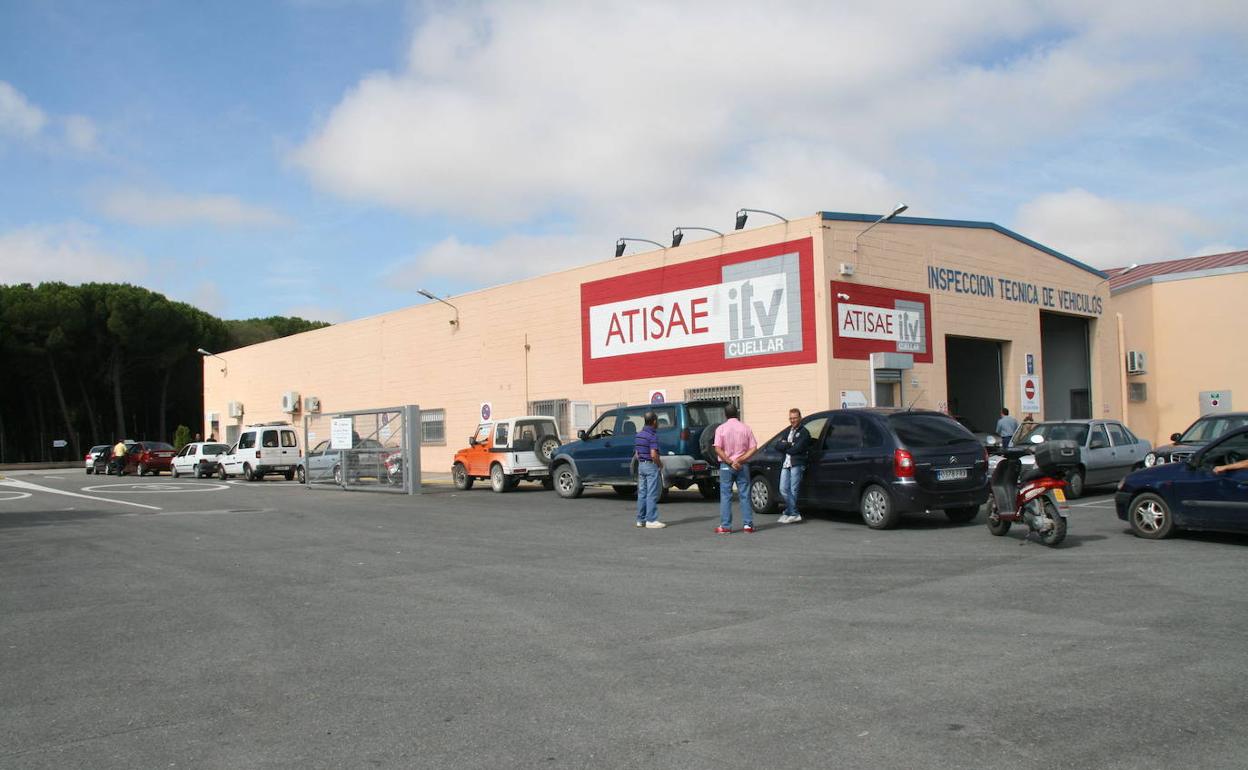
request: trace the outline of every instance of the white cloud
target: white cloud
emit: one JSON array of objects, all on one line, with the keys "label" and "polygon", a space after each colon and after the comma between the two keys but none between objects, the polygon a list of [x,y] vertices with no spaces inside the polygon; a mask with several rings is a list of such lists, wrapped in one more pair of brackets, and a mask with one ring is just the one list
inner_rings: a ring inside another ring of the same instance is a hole
[{"label": "white cloud", "polygon": [[60,281],[75,284],[96,281],[141,282],[147,273],[147,262],[143,258],[115,253],[99,243],[96,230],[88,225],[75,222],[47,225],[35,225],[0,233],[0,284],[33,283]]},{"label": "white cloud", "polygon": [[490,244],[467,244],[452,236],[441,241],[421,253],[401,261],[387,273],[384,281],[393,288],[415,290],[441,279],[461,280],[467,277],[484,285],[496,285],[537,274],[543,274],[612,257],[615,242],[581,236],[544,236],[510,235]]},{"label": "white cloud", "polygon": [[268,227],[284,225],[289,220],[268,208],[247,204],[232,196],[218,195],[188,196],[173,194],[156,194],[133,189],[119,189],[99,196],[98,205],[106,215],[122,221],[145,226],[175,226],[204,223],[227,227]]},{"label": "white cloud", "polygon": [[47,117],[43,111],[31,104],[21,92],[5,81],[0,81],[0,134],[7,133],[24,138],[34,137],[40,132],[47,121]]},{"label": "white cloud", "polygon": [[70,147],[81,152],[91,152],[98,149],[97,138],[97,130],[93,121],[86,117],[79,115],[69,115],[64,120],[64,128],[65,140]]},{"label": "white cloud", "polygon": [[1036,240],[1095,267],[1104,268],[1175,259],[1189,254],[1184,244],[1190,239],[1209,232],[1210,224],[1195,214],[1181,207],[1105,199],[1081,188],[1058,193],[1041,196],[1020,207],[1017,217],[1017,229]]}]

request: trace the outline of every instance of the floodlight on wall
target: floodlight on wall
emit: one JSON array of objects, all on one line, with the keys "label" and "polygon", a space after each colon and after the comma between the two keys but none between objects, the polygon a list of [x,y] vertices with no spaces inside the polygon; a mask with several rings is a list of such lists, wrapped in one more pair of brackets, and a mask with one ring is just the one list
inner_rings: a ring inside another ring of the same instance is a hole
[{"label": "floodlight on wall", "polygon": [[650,239],[640,238],[622,237],[617,240],[615,251],[615,257],[621,257],[625,249],[626,242],[642,242],[652,244],[662,249],[668,248],[659,243]]},{"label": "floodlight on wall", "polygon": [[684,236],[683,230],[697,230],[710,232],[714,233],[720,237],[724,237],[724,233],[712,228],[688,226],[674,228],[672,232],[672,239],[671,244],[673,248],[680,246]]},{"label": "floodlight on wall", "polygon": [[223,363],[221,370],[223,376],[227,375],[228,362],[222,357],[206,350],[198,347],[197,352],[203,356],[216,358],[222,361]]},{"label": "floodlight on wall", "polygon": [[755,213],[766,214],[777,218],[787,223],[790,221],[779,214],[764,210],[749,208],[742,208],[737,211],[734,230],[739,230],[743,229],[748,218],[748,213]]},{"label": "floodlight on wall", "polygon": [[863,235],[879,224],[890,221],[895,217],[908,209],[908,205],[900,202],[891,212],[880,217],[865,229],[859,233],[855,240],[853,251],[857,254],[858,250],[859,241]]},{"label": "floodlight on wall", "polygon": [[418,289],[418,293],[428,299],[434,300],[450,307],[455,311],[455,317],[448,322],[453,327],[458,328],[459,324],[459,312],[457,307],[451,303],[423,289]]}]

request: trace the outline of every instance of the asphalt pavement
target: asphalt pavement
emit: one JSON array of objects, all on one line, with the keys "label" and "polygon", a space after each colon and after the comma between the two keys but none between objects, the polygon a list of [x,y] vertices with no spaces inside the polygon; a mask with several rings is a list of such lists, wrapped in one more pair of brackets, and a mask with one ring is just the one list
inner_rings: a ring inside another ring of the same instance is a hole
[{"label": "asphalt pavement", "polygon": [[684,492],[660,507],[666,530],[635,530],[631,502],[599,489],[571,502],[527,483],[508,495],[431,483],[419,497],[309,488],[275,479],[257,483],[99,477],[62,471],[6,474],[0,492],[0,768],[272,767],[609,768],[1127,768],[1242,767],[1248,760],[1248,657],[1242,653],[1248,625],[1248,537],[1197,534],[1155,543],[1132,537],[1106,493],[1075,501],[1066,545],[1052,550],[1014,532],[992,538],[982,521],[953,526],[940,514],[907,517],[896,531],[872,532],[855,515],[823,513],[786,527],[763,515],[758,534],[714,535],[718,505]]}]

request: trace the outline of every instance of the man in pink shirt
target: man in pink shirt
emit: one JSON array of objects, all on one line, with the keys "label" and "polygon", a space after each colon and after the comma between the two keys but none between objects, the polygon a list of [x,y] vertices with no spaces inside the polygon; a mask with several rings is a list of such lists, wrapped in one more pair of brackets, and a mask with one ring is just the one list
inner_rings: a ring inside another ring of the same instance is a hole
[{"label": "man in pink shirt", "polygon": [[755,531],[752,508],[749,501],[749,489],[750,479],[748,461],[758,449],[757,441],[751,429],[738,419],[739,411],[735,405],[729,403],[725,408],[726,421],[716,428],[713,445],[720,461],[719,477],[721,522],[715,533],[731,534],[732,515],[731,508],[733,481],[737,484],[744,532],[751,533]]}]

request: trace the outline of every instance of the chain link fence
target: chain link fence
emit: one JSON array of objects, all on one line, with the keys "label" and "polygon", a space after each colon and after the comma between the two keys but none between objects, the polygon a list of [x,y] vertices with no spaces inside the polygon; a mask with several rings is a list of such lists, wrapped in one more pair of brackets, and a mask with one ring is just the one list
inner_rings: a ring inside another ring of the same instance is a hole
[{"label": "chain link fence", "polygon": [[308,486],[333,486],[348,490],[369,490],[413,494],[421,491],[420,472],[420,442],[421,420],[419,406],[409,405],[380,409],[361,410],[331,414],[309,414],[304,416],[303,437],[305,450],[297,474],[301,482]]}]

